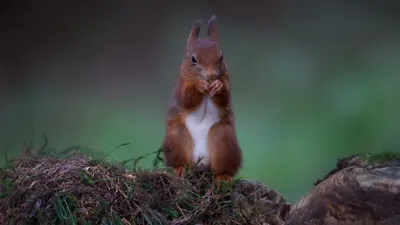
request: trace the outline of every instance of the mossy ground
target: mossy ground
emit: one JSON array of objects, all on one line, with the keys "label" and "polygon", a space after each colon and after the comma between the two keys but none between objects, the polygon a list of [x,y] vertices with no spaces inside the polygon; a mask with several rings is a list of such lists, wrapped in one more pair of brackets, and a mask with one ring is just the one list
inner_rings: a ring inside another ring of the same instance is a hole
[{"label": "mossy ground", "polygon": [[[9,165],[0,171],[0,224],[7,224],[146,224],[264,224],[280,224],[288,209],[288,205],[279,194],[258,183],[241,180],[235,180],[232,187],[218,191],[210,189],[214,183],[212,174],[189,170],[186,174],[185,179],[179,179],[174,176],[170,169],[154,167],[150,170],[130,169],[124,165],[128,161],[117,163],[110,163],[101,158],[91,158],[75,148],[60,152],[46,150],[42,148],[37,151],[30,149],[23,151],[20,157],[10,161]],[[158,164],[162,159],[158,150],[154,162]]]}]

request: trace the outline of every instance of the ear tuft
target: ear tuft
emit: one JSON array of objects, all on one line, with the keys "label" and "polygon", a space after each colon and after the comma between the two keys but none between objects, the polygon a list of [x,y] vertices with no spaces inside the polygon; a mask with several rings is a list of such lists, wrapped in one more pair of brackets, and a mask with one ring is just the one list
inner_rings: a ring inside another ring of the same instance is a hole
[{"label": "ear tuft", "polygon": [[189,47],[196,41],[199,36],[201,25],[201,19],[200,21],[199,19],[195,21],[192,25],[192,26],[187,42],[187,47]]},{"label": "ear tuft", "polygon": [[209,22],[212,21],[214,21],[214,23],[217,19],[216,15],[214,14],[213,14],[210,19]]},{"label": "ear tuft", "polygon": [[212,15],[208,22],[208,37],[214,40],[218,41],[219,37],[218,36],[218,32],[216,22],[217,18],[215,14],[213,15]]},{"label": "ear tuft", "polygon": [[199,35],[200,30],[202,22],[202,20],[198,19],[192,24],[192,31],[195,31],[196,33],[196,37],[200,36]]}]

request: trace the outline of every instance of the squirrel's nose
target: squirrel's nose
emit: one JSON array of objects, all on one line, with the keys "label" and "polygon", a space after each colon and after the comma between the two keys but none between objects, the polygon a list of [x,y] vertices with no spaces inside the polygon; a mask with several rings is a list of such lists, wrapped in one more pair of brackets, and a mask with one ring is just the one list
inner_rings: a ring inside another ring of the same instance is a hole
[{"label": "squirrel's nose", "polygon": [[203,73],[203,77],[207,80],[215,80],[218,76],[219,72],[218,74],[218,70],[208,69],[210,70],[208,70]]}]

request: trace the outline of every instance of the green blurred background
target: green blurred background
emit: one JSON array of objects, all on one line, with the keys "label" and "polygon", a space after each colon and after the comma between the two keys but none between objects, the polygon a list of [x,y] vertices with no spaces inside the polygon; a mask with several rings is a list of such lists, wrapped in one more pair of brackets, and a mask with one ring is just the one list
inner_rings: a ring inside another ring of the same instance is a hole
[{"label": "green blurred background", "polygon": [[[383,1],[372,3],[361,1],[344,2],[336,1],[321,1],[317,4],[305,1],[247,1],[242,3],[229,1],[114,1],[54,2],[50,1],[30,2],[2,1],[0,17],[0,90],[1,95],[0,164],[5,162],[3,149],[8,148],[11,155],[17,155],[22,147],[33,137],[36,145],[42,145],[44,133],[49,138],[49,147],[63,149],[77,144],[107,152],[126,141],[131,144],[112,153],[109,160],[121,160],[139,156],[157,150],[163,138],[165,111],[173,85],[177,78],[186,40],[192,23],[197,19],[203,19],[204,24],[214,12],[218,17],[221,45],[230,70],[232,86],[232,98],[237,127],[237,134],[244,153],[244,165],[239,175],[247,179],[258,180],[281,193],[290,202],[296,201],[312,187],[313,183],[334,167],[337,158],[356,153],[398,149],[400,129],[399,111],[400,81],[400,1]],[[140,166],[147,167],[151,165],[152,156],[141,161]]]}]

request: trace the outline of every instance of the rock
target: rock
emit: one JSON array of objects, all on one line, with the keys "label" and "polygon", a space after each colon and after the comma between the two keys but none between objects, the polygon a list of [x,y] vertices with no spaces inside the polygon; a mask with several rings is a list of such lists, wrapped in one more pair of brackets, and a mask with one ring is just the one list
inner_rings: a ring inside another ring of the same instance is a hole
[{"label": "rock", "polygon": [[400,224],[400,164],[399,157],[394,154],[383,153],[381,154],[359,155],[353,156],[339,160],[337,164],[337,168],[331,172],[322,180],[317,182],[315,187],[305,196],[296,203],[292,205],[288,218],[285,223],[287,225],[372,225],[389,225]]}]

